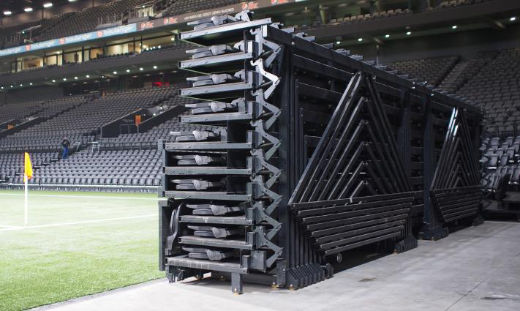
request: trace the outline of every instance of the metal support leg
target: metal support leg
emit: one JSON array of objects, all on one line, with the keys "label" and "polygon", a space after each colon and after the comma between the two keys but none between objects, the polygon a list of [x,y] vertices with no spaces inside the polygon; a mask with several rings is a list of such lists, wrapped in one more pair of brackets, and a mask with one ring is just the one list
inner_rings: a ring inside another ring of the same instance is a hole
[{"label": "metal support leg", "polygon": [[243,284],[242,275],[238,273],[232,273],[231,276],[231,280],[232,292],[237,295],[243,293]]}]

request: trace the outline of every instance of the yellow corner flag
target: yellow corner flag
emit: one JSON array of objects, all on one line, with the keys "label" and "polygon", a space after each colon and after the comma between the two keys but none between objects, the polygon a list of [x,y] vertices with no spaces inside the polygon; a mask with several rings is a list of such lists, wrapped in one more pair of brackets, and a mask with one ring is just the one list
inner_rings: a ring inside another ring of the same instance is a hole
[{"label": "yellow corner flag", "polygon": [[25,154],[25,163],[24,168],[25,166],[24,174],[27,178],[28,180],[32,179],[33,175],[33,171],[30,157],[28,153],[26,151]]},{"label": "yellow corner flag", "polygon": [[27,226],[28,222],[28,180],[30,180],[33,176],[33,171],[31,161],[29,154],[25,151],[24,170],[24,179],[25,187],[24,218],[24,225]]}]

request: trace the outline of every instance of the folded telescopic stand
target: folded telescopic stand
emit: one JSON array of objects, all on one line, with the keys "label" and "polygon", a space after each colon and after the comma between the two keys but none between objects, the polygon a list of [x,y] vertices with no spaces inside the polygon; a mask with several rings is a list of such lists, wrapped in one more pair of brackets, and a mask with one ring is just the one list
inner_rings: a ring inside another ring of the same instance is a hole
[{"label": "folded telescopic stand", "polygon": [[182,123],[214,125],[205,130],[180,133],[160,145],[165,155],[160,207],[160,265],[172,282],[190,277],[202,277],[204,273],[231,279],[232,291],[241,294],[243,282],[267,283],[277,287],[300,288],[332,276],[334,263],[347,251],[367,245],[387,245],[398,253],[416,247],[418,233],[437,239],[452,221],[478,217],[479,209],[477,141],[478,143],[480,110],[387,68],[363,61],[360,56],[315,43],[314,38],[272,22],[270,18],[253,20],[247,10],[234,16],[214,17],[190,23],[195,29],[181,34],[182,39],[201,46],[187,52],[191,57],[178,66],[194,73],[188,80],[192,86],[180,91],[181,95],[196,99],[197,103],[187,104],[188,114],[181,116]]}]

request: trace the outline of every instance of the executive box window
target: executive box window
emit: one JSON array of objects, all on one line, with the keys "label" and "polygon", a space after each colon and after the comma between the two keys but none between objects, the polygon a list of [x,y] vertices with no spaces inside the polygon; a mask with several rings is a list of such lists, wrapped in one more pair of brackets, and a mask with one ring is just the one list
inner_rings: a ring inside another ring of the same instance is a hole
[{"label": "executive box window", "polygon": [[87,62],[98,58],[136,53],[137,54],[151,50],[161,49],[176,44],[176,40],[175,35],[169,34],[145,39],[138,37],[127,41],[121,40],[115,40],[103,46],[93,46],[73,47],[64,51],[58,50],[47,52],[41,56],[33,55],[29,55],[12,59],[12,61],[7,63],[2,72],[18,72],[24,70],[28,70],[45,66],[60,66],[65,64],[80,63]]},{"label": "executive box window", "polygon": [[61,54],[57,53],[54,54],[45,56],[45,65],[49,66],[58,65],[62,65],[62,59]]},{"label": "executive box window", "polygon": [[79,63],[83,62],[82,53],[80,49],[79,51],[75,51],[69,52],[64,53],[64,63],[68,64],[69,63]]}]

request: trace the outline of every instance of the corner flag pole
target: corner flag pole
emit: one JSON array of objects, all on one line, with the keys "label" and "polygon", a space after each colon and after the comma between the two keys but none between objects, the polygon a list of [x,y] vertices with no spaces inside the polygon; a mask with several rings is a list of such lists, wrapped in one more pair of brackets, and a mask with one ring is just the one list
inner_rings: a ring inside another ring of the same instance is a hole
[{"label": "corner flag pole", "polygon": [[24,225],[27,226],[28,222],[28,176],[25,174],[24,174],[25,190],[24,210]]},{"label": "corner flag pole", "polygon": [[28,222],[28,180],[32,178],[33,174],[32,166],[29,154],[25,151],[24,160],[24,174],[25,192],[24,213],[24,225],[27,226]]}]

